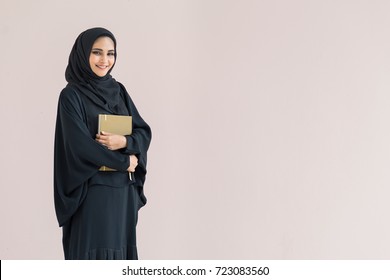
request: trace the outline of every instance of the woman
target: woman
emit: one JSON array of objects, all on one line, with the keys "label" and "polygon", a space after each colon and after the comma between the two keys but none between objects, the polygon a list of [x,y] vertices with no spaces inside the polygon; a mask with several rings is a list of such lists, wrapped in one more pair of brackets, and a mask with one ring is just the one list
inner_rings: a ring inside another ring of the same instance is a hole
[{"label": "woman", "polygon": [[[110,74],[117,57],[115,38],[111,32],[103,28],[93,28],[85,31],[78,36],[71,51],[65,76],[68,83],[60,94],[58,106],[55,137],[54,176],[54,192],[56,213],[59,224],[63,229],[63,244],[65,259],[137,259],[136,230],[138,211],[146,202],[143,190],[146,172],[147,152],[151,138],[151,131],[148,125],[141,117],[123,85],[112,78]],[[106,133],[97,134],[98,128],[98,114],[125,115],[132,115],[132,134],[123,136]],[[106,166],[118,170],[107,172],[99,171],[100,166]]]}]

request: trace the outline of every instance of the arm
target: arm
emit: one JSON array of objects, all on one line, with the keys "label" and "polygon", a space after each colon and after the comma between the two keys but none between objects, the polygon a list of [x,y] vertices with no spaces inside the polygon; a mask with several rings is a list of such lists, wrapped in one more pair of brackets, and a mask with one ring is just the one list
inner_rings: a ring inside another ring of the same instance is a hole
[{"label": "arm", "polygon": [[129,166],[129,158],[118,152],[111,151],[98,143],[91,137],[88,129],[83,119],[82,105],[76,93],[68,90],[62,92],[59,100],[58,113],[58,117],[61,123],[59,125],[64,143],[67,150],[66,159],[71,162],[78,161],[88,166],[94,166],[96,170],[101,166],[105,165],[120,171],[126,171]]},{"label": "arm", "polygon": [[126,145],[123,149],[122,152],[126,154],[133,154],[138,156],[139,161],[144,162],[146,168],[146,157],[147,151],[149,147],[152,135],[151,130],[149,126],[143,119],[140,115],[134,103],[126,91],[126,102],[129,109],[133,118],[133,126],[132,135],[125,135],[126,141]]},{"label": "arm", "polygon": [[105,146],[110,150],[117,150],[124,154],[137,156],[138,160],[140,160],[141,166],[142,164],[145,169],[146,165],[146,154],[150,143],[151,137],[151,130],[148,124],[143,120],[138,111],[135,105],[128,94],[126,90],[122,84],[120,84],[122,88],[123,99],[128,109],[131,113],[133,120],[133,125],[132,134],[124,136],[103,132],[100,134],[96,134],[96,141]]}]

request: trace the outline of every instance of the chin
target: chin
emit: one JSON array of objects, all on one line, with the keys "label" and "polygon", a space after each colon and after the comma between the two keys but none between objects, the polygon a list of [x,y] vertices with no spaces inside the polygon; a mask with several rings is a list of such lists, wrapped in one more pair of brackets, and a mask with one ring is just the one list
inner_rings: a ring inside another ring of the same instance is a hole
[{"label": "chin", "polygon": [[108,73],[108,71],[104,73],[98,72],[99,73],[95,72],[95,73],[97,76],[102,77],[106,76]]}]

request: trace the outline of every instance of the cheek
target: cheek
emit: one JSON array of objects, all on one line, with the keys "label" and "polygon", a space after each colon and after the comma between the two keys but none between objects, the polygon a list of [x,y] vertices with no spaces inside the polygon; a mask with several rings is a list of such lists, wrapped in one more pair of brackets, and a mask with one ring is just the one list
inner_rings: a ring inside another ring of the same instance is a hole
[{"label": "cheek", "polygon": [[89,61],[90,66],[92,69],[92,65],[93,67],[96,63],[96,60],[94,56],[90,56]]}]

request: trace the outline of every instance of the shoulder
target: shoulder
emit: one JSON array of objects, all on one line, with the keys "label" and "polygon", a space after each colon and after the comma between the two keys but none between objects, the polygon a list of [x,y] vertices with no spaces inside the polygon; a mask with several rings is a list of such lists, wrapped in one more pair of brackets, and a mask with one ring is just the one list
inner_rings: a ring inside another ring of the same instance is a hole
[{"label": "shoulder", "polygon": [[73,111],[81,111],[83,107],[83,104],[79,95],[76,88],[75,88],[71,86],[67,85],[61,92],[60,94],[58,104],[59,102],[59,106],[65,109]]},{"label": "shoulder", "polygon": [[120,94],[121,94],[123,99],[126,100],[131,100],[130,96],[126,88],[122,83],[118,82],[117,83],[119,84],[121,91],[120,89]]},{"label": "shoulder", "polygon": [[63,89],[62,90],[59,97],[59,102],[62,103],[75,103],[73,102],[80,103],[80,101],[81,101],[76,89],[73,87],[68,85]]},{"label": "shoulder", "polygon": [[121,91],[122,94],[124,94],[128,95],[126,87],[120,82],[117,81],[118,85],[119,84]]}]

